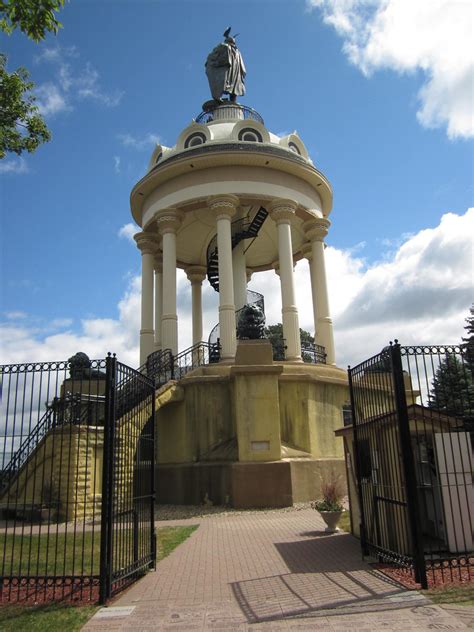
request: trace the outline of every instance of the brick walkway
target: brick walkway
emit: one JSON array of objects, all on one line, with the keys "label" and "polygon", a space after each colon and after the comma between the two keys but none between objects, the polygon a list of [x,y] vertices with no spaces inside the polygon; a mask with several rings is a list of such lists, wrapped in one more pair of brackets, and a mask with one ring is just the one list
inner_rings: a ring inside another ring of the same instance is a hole
[{"label": "brick walkway", "polygon": [[404,590],[362,561],[358,541],[348,534],[324,535],[324,523],[312,509],[298,511],[218,515],[206,518],[157,523],[159,527],[200,523],[199,529],[170,555],[158,564],[156,572],[150,573],[123,594],[108,608],[100,610],[82,630],[89,632],[227,630],[324,630],[328,632],[409,631],[466,629],[471,620],[459,618],[456,610],[449,611],[434,605],[418,593]]}]

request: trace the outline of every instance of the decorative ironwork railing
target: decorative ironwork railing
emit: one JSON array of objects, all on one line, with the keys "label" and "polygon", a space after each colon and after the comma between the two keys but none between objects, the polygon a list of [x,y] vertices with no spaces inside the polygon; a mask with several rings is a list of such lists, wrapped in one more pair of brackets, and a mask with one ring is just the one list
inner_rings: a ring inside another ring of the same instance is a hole
[{"label": "decorative ironwork railing", "polygon": [[215,362],[219,360],[219,346],[218,342],[212,344],[204,342],[200,342],[174,356],[170,349],[160,350],[149,355],[145,364],[140,367],[139,371],[147,375],[148,378],[153,379],[156,387],[162,386],[170,380],[178,380],[185,376],[188,372],[200,366],[206,365]]},{"label": "decorative ironwork railing", "polygon": [[260,114],[254,109],[244,105],[230,102],[224,102],[222,103],[216,103],[215,106],[211,106],[196,117],[196,122],[200,124],[206,124],[215,120],[214,111],[219,108],[223,109],[226,108],[239,109],[242,119],[246,120],[250,119],[258,121],[263,125],[264,121]]},{"label": "decorative ironwork railing", "polygon": [[80,595],[81,601],[104,602],[153,566],[155,561],[154,506],[154,416],[155,386],[153,381],[110,356],[102,360],[89,360],[85,354],[78,354],[67,361],[0,365],[1,396],[0,401],[0,589],[2,602],[42,602],[74,600]]},{"label": "decorative ironwork railing", "polygon": [[301,348],[302,358],[303,362],[307,363],[316,364],[326,364],[326,358],[327,354],[324,346],[309,342],[301,340]]},{"label": "decorative ironwork railing", "polygon": [[472,581],[474,577],[474,527],[472,474],[474,470],[473,436],[474,426],[474,373],[472,361],[462,345],[435,345],[401,346],[396,339],[379,354],[348,370],[356,468],[359,526],[363,554],[372,554],[385,562],[406,568],[423,588],[444,581]]}]

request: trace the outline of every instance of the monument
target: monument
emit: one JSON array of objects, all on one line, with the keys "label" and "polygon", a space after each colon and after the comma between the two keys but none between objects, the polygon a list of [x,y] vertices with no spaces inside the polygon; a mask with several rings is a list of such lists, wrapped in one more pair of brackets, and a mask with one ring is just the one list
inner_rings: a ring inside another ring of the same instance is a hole
[{"label": "monument", "polygon": [[[321,476],[332,470],[344,472],[342,442],[334,437],[334,430],[342,425],[342,407],[348,398],[346,372],[336,366],[325,266],[324,243],[330,224],[332,192],[328,179],[315,167],[300,136],[295,132],[280,137],[269,130],[258,112],[236,100],[245,94],[245,65],[229,27],[224,34],[224,41],[211,50],[205,65],[212,98],[203,104],[203,112],[181,131],[173,147],[157,144],[151,156],[147,172],[131,191],[131,212],[142,231],[134,236],[142,256],[142,279],[140,363],[151,372],[163,370],[156,402],[158,502],[200,503],[206,495],[215,503],[229,502],[235,506],[282,506],[318,497]],[[251,276],[271,269],[279,276],[284,359],[274,361],[270,342],[261,338],[262,320],[256,310],[246,310],[253,325],[236,333],[242,308],[252,304],[264,309],[264,297],[246,287]],[[162,362],[181,357],[176,300],[176,269],[185,270],[192,288],[192,348],[181,370],[171,367],[165,376]],[[308,260],[316,345],[302,353],[294,281],[294,263],[302,259]],[[206,279],[219,294],[218,322],[209,341],[203,341],[202,284]]]}]

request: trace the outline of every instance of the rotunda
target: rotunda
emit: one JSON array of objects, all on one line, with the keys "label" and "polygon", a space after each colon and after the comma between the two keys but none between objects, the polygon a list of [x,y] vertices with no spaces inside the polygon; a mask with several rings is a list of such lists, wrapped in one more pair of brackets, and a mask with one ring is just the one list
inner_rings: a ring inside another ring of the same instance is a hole
[{"label": "rotunda", "polygon": [[157,145],[151,157],[147,174],[137,183],[130,196],[133,219],[144,230],[135,237],[142,254],[142,307],[140,341],[140,363],[144,363],[149,354],[164,347],[178,353],[178,324],[176,310],[176,267],[185,270],[192,286],[193,344],[202,341],[201,283],[206,278],[219,293],[220,361],[233,362],[236,354],[235,313],[247,303],[247,280],[252,274],[273,269],[280,276],[283,332],[286,347],[285,360],[295,362],[302,360],[297,307],[295,301],[293,273],[294,263],[305,256],[309,260],[316,343],[325,349],[327,363],[335,364],[332,324],[329,311],[324,255],[324,238],[327,233],[332,202],[332,191],[327,178],[314,166],[302,141],[296,132],[281,138],[267,130],[261,116],[251,108],[235,103],[205,103],[206,110],[182,131],[174,148]]},{"label": "rotunda", "polygon": [[[234,506],[277,506],[315,497],[321,473],[331,468],[344,471],[342,445],[332,432],[342,424],[342,407],[347,398],[346,372],[336,367],[325,267],[324,240],[331,222],[332,191],[328,179],[315,167],[301,138],[296,132],[281,137],[269,131],[259,113],[235,100],[244,93],[245,67],[228,30],[225,41],[211,52],[205,65],[214,99],[205,103],[202,112],[181,133],[173,147],[155,146],[145,175],[131,191],[131,209],[134,220],[143,230],[134,236],[142,256],[142,281],[140,363],[150,375],[158,375],[157,424],[159,435],[157,490],[162,502],[201,502],[205,496],[216,502],[230,501]],[[275,356],[268,341],[236,340],[236,317],[245,305],[256,302],[263,308],[264,297],[246,289],[250,276],[273,269],[281,281],[282,356]],[[294,264],[302,258],[308,259],[314,320],[315,344],[302,350],[294,283]],[[176,269],[183,268],[192,287],[192,348],[183,354],[179,344],[176,287]],[[203,343],[202,284],[206,279],[219,294],[218,332],[212,331],[209,341]],[[235,80],[222,75],[222,54],[226,60],[224,66]],[[253,483],[255,474],[262,479],[257,491]],[[215,97],[219,91],[230,96],[228,100]],[[176,358],[188,358],[178,368]],[[232,94],[232,85],[239,85],[238,92]]]}]

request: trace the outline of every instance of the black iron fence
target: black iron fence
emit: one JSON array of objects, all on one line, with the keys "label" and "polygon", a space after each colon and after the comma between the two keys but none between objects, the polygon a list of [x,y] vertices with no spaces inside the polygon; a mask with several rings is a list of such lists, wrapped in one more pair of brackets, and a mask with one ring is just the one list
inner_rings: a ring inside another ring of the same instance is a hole
[{"label": "black iron fence", "polygon": [[161,350],[154,352],[149,355],[145,364],[140,367],[139,371],[154,381],[155,386],[159,388],[165,384],[170,380],[178,380],[183,377],[190,371],[204,365],[219,361],[220,355],[220,350],[219,339],[214,343],[200,342],[177,354],[173,355],[170,349]]},{"label": "black iron fence", "polygon": [[[69,361],[22,364],[0,366],[1,395],[0,410],[0,541],[1,554],[0,599],[4,602],[22,601],[33,602],[60,600],[96,601],[100,596],[103,601],[121,586],[116,574],[118,565],[122,574],[130,579],[154,562],[153,528],[151,519],[153,502],[153,424],[148,423],[153,414],[153,382],[141,374],[117,362],[115,358],[91,361],[85,356],[79,354]],[[128,518],[116,518],[121,511],[129,512]]]},{"label": "black iron fence", "polygon": [[460,346],[401,346],[394,343],[377,355],[349,370],[353,427],[359,501],[361,543],[364,553],[377,556],[379,560],[408,569],[422,586],[448,580],[468,581],[474,578],[473,510],[474,506],[473,479],[474,466],[473,451],[474,392],[473,369]]}]

